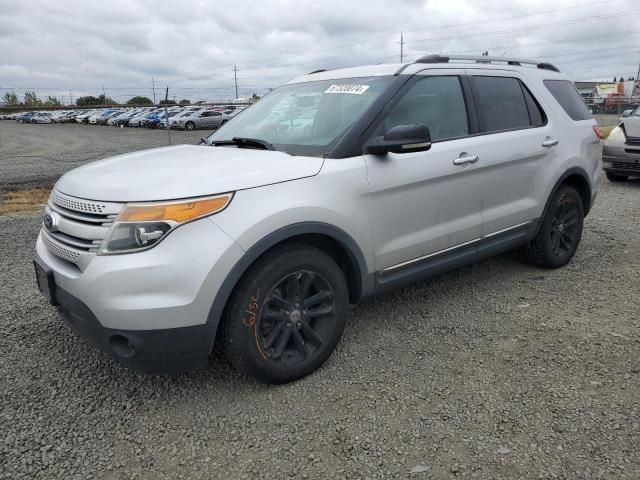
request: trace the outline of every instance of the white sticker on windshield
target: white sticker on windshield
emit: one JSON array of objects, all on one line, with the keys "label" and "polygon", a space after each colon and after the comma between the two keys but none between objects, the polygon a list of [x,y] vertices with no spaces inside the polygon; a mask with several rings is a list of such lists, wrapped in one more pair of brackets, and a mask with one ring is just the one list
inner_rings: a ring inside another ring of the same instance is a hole
[{"label": "white sticker on windshield", "polygon": [[323,93],[330,93],[351,94],[360,95],[364,93],[370,87],[367,85],[341,84],[343,85],[332,85]]}]

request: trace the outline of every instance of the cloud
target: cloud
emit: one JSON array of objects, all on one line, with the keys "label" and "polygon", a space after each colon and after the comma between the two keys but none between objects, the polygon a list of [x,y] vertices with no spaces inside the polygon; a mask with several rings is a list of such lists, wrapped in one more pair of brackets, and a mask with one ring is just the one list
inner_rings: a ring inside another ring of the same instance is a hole
[{"label": "cloud", "polygon": [[540,58],[556,64],[573,79],[604,78],[635,75],[640,54],[633,46],[640,44],[638,25],[640,9],[633,0],[584,1],[530,0],[499,2],[492,0],[399,0],[395,1],[327,0],[320,2],[285,0],[219,0],[215,2],[184,0],[177,2],[146,0],[113,0],[105,2],[31,0],[27,2],[0,0],[0,88],[37,88],[40,95],[77,93],[97,94],[103,91],[119,101],[135,95],[152,95],[152,76],[158,89],[167,86],[176,98],[230,98],[233,94],[233,64],[237,64],[241,95],[264,92],[299,74],[320,68],[336,68],[366,63],[399,62],[399,31],[404,31],[404,53],[408,62],[427,52],[480,54],[485,49],[496,55]]}]

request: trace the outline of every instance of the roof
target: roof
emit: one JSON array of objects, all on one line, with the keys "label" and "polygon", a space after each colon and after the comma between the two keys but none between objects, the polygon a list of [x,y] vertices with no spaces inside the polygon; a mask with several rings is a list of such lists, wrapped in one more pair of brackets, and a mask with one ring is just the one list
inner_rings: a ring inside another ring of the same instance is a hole
[{"label": "roof", "polygon": [[[452,62],[422,63],[398,63],[388,64],[368,65],[332,70],[321,70],[297,77],[291,80],[286,84],[301,83],[322,80],[342,79],[363,77],[388,76],[398,74],[401,70],[402,74],[413,74],[430,69],[471,69],[525,71],[533,75],[542,75],[546,78],[567,78],[562,74],[548,69],[506,63],[517,61],[517,59],[492,59],[504,63],[482,63],[475,59],[463,59],[451,56]],[[522,62],[535,63],[535,62],[522,60]]]}]

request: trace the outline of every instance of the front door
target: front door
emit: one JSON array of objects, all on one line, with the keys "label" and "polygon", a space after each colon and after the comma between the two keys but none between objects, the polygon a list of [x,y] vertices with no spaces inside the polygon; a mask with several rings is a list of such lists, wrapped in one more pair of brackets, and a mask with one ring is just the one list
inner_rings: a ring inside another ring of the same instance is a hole
[{"label": "front door", "polygon": [[479,154],[482,138],[468,136],[471,130],[463,87],[462,74],[455,70],[427,70],[410,81],[401,97],[385,116],[373,135],[381,135],[394,125],[422,123],[429,127],[433,146],[427,151],[401,154],[365,155],[369,182],[372,230],[376,271],[420,261],[423,257],[474,242],[481,237],[484,160]]}]

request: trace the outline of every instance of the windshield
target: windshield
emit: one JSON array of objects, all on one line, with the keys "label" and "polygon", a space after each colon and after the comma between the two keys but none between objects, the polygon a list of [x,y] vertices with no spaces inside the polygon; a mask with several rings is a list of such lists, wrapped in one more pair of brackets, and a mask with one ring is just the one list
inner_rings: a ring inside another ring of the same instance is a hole
[{"label": "windshield", "polygon": [[272,144],[275,149],[294,154],[325,155],[385,89],[394,77],[368,77],[364,78],[336,79],[286,85],[275,90],[250,107],[244,110],[210,136],[207,143],[232,139],[238,137],[260,139]]}]

